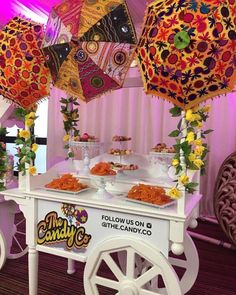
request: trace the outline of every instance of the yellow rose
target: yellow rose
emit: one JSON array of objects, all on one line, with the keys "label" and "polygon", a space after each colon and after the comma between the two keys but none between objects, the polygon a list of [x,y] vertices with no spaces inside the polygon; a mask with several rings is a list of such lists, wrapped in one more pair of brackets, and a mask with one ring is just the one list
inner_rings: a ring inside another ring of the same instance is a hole
[{"label": "yellow rose", "polygon": [[179,164],[179,160],[177,159],[172,159],[172,165],[174,166],[178,166]]},{"label": "yellow rose", "polygon": [[202,110],[204,112],[209,112],[211,108],[211,106],[209,105],[207,105],[203,107]]},{"label": "yellow rose", "polygon": [[179,182],[184,185],[188,184],[189,182],[189,177],[187,175],[183,174],[179,177]]},{"label": "yellow rose", "polygon": [[199,129],[202,129],[203,123],[200,121],[198,121],[197,124],[197,126],[195,126]]},{"label": "yellow rose", "polygon": [[29,174],[31,175],[35,175],[37,172],[37,170],[35,166],[30,166],[29,169]]},{"label": "yellow rose", "polygon": [[202,146],[202,139],[196,139],[194,142],[195,145],[198,146]]},{"label": "yellow rose", "polygon": [[195,136],[194,132],[191,131],[187,133],[186,141],[190,144],[194,141],[195,137]]},{"label": "yellow rose", "polygon": [[196,146],[195,151],[194,149],[194,154],[197,156],[202,156],[203,152],[204,152],[205,148],[204,146]]},{"label": "yellow rose", "polygon": [[25,125],[28,127],[30,127],[34,124],[34,120],[29,118],[30,119],[26,119],[25,121]]},{"label": "yellow rose", "polygon": [[65,142],[69,141],[70,137],[70,135],[66,134],[65,136],[64,134],[63,141]]},{"label": "yellow rose", "polygon": [[35,143],[33,143],[31,148],[33,152],[36,152],[38,149],[38,145]]},{"label": "yellow rose", "polygon": [[200,159],[195,159],[193,162],[196,167],[198,167],[199,170],[203,164],[204,166],[204,162]]},{"label": "yellow rose", "polygon": [[27,119],[35,119],[35,112],[31,112],[24,117]]},{"label": "yellow rose", "polygon": [[188,158],[190,162],[192,162],[196,159],[196,155],[192,153],[190,153]]},{"label": "yellow rose", "polygon": [[185,116],[186,120],[191,122],[196,120],[195,119],[195,118],[193,113],[191,109],[190,109],[186,111],[186,115]]},{"label": "yellow rose", "polygon": [[167,195],[171,197],[173,199],[179,199],[181,196],[181,192],[175,187],[171,188],[167,193]]},{"label": "yellow rose", "polygon": [[193,114],[194,118],[194,121],[198,121],[202,119],[200,115],[198,114]]},{"label": "yellow rose", "polygon": [[26,139],[28,139],[30,136],[30,132],[28,130],[22,129],[21,131],[20,129],[19,136]]}]

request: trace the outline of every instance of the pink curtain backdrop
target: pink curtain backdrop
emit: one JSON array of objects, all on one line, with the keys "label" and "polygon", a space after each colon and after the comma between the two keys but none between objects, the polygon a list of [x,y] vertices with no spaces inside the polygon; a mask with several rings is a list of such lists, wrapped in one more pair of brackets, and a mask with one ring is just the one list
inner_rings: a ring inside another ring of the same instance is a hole
[{"label": "pink curtain backdrop", "polygon": [[[141,86],[132,88],[126,88],[112,92],[107,95],[94,100],[87,104],[81,102],[80,109],[80,122],[79,126],[81,134],[85,132],[98,136],[101,142],[110,143],[113,135],[126,135],[132,137],[131,147],[135,152],[140,153],[147,154],[154,145],[160,142],[164,142],[168,145],[174,144],[173,139],[168,137],[169,133],[174,130],[179,119],[172,118],[168,111],[173,106],[162,99],[145,95]],[[214,129],[214,132],[208,135],[207,142],[210,148],[210,152],[208,156],[207,176],[201,177],[201,191],[204,196],[201,205],[201,214],[213,215],[213,206],[212,202],[214,186],[219,168],[224,159],[232,152],[236,150],[236,131],[235,124],[236,102],[236,93],[229,93],[228,95],[213,99],[206,102],[211,105],[210,117],[205,125],[205,129]],[[62,117],[60,113],[60,104],[59,100],[61,96],[67,97],[65,93],[53,87],[51,93],[51,97],[49,103],[48,157],[48,168],[57,162],[65,158],[62,139],[64,135]]]}]

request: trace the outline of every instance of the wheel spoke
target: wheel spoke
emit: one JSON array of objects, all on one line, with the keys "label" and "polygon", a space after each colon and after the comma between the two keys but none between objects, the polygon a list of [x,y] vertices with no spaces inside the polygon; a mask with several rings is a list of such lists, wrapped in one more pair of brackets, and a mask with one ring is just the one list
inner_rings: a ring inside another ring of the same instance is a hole
[{"label": "wheel spoke", "polygon": [[146,284],[146,283],[150,281],[156,276],[160,274],[160,268],[157,266],[153,266],[153,267],[140,276],[136,281],[139,287],[141,287]]},{"label": "wheel spoke", "polygon": [[21,251],[22,253],[23,249],[21,245],[15,236],[13,236],[14,239]]},{"label": "wheel spoke", "polygon": [[14,225],[17,227],[26,220],[24,219],[20,220],[17,224]]},{"label": "wheel spoke", "polygon": [[21,231],[16,231],[16,234],[18,234],[26,236],[26,233]]},{"label": "wheel spoke", "polygon": [[105,253],[102,254],[102,258],[106,263],[108,267],[109,267],[112,272],[116,277],[119,281],[123,279],[124,277],[124,275],[120,269],[110,255],[111,254]]},{"label": "wheel spoke", "polygon": [[169,260],[172,265],[187,269],[187,261],[185,260],[180,259],[171,257],[170,256]]},{"label": "wheel spoke", "polygon": [[129,278],[134,278],[135,264],[135,252],[132,248],[128,248],[127,250],[127,254],[126,271],[126,276]]},{"label": "wheel spoke", "polygon": [[136,265],[136,272],[141,273],[143,269],[144,263],[144,262],[139,255],[138,256],[137,255],[135,259]]},{"label": "wheel spoke", "polygon": [[99,285],[103,286],[117,290],[119,290],[120,283],[116,281],[109,279],[98,276],[95,276],[92,280],[93,283]]}]

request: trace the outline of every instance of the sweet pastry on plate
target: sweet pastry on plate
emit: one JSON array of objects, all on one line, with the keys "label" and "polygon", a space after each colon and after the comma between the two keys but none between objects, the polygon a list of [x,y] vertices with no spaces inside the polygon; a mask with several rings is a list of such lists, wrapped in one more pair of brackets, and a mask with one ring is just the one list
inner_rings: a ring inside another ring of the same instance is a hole
[{"label": "sweet pastry on plate", "polygon": [[138,165],[134,164],[123,164],[119,163],[109,162],[111,164],[111,168],[117,170],[135,170],[139,169]]},{"label": "sweet pastry on plate", "polygon": [[123,136],[116,135],[112,137],[112,141],[127,141],[131,140],[131,137]]},{"label": "sweet pastry on plate", "polygon": [[92,135],[87,134],[89,133],[85,133],[77,139],[79,140],[77,141],[84,142],[98,142],[99,140],[99,139]]},{"label": "sweet pastry on plate", "polygon": [[53,180],[44,186],[47,188],[61,190],[76,192],[88,188],[88,186],[87,185],[80,182],[79,179],[78,179],[74,177],[70,174],[65,174],[61,176],[61,177],[53,179]]},{"label": "sweet pastry on plate", "polygon": [[116,175],[116,172],[111,168],[111,164],[106,162],[101,162],[97,163],[93,168],[92,167],[90,171],[92,175],[105,176],[109,176]]},{"label": "sweet pastry on plate", "polygon": [[128,149],[116,149],[112,148],[109,150],[109,154],[116,155],[128,155],[132,154],[132,150]]},{"label": "sweet pastry on plate", "polygon": [[159,143],[154,147],[152,149],[153,152],[162,153],[160,152],[165,153],[175,153],[175,149],[172,145],[172,147],[166,147],[168,146],[164,143]]},{"label": "sweet pastry on plate", "polygon": [[128,198],[131,199],[135,200],[149,203],[157,205],[164,205],[173,201],[172,200],[169,196],[166,195],[164,188],[163,188],[156,186],[149,185],[143,184],[139,184],[134,186],[133,186],[128,193]]}]

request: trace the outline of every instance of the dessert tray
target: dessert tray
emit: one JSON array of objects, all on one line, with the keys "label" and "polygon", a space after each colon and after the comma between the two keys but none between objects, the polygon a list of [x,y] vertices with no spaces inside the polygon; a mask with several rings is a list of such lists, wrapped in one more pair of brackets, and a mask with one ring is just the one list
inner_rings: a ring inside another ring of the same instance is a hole
[{"label": "dessert tray", "polygon": [[112,141],[119,141],[117,142],[130,141],[131,139],[131,137],[124,136],[118,135],[116,135],[112,137]]},{"label": "dessert tray", "polygon": [[131,171],[139,169],[138,165],[134,164],[123,164],[115,162],[109,162],[110,166],[111,164],[111,169],[115,170],[116,171]]},{"label": "dessert tray", "polygon": [[82,136],[78,137],[79,138],[75,141],[80,142],[99,142],[99,139],[96,137],[92,135],[87,134],[89,133],[84,133]]},{"label": "dessert tray", "polygon": [[90,187],[83,189],[82,189],[78,191],[74,191],[64,190],[49,188],[43,187],[44,190],[56,192],[69,194],[73,194],[74,195],[82,193],[88,190],[92,190],[91,189]]},{"label": "dessert tray", "polygon": [[151,153],[166,154],[175,154],[175,149],[172,145],[172,147],[166,147],[168,146],[164,143],[158,143],[156,146],[151,149]]},{"label": "dessert tray", "polygon": [[58,178],[55,178],[53,179],[42,188],[49,191],[51,191],[60,192],[72,194],[78,194],[87,190],[90,189],[88,185],[80,182],[79,179],[68,173],[62,175]]},{"label": "dessert tray", "polygon": [[128,149],[117,149],[111,148],[108,153],[115,156],[125,156],[130,155],[134,152],[132,150]]},{"label": "dessert tray", "polygon": [[137,200],[128,198],[128,196],[124,198],[124,200],[130,202],[139,204],[153,207],[160,208],[164,208],[174,205],[176,202],[176,200],[172,200],[169,202],[165,204],[159,204],[161,205],[151,203],[144,201]]},{"label": "dessert tray", "polygon": [[126,198],[126,200],[135,203],[151,206],[161,208],[165,208],[171,205],[176,201],[172,199],[166,194],[166,190],[162,187],[154,185],[140,183],[136,185],[135,185],[130,189]]}]

